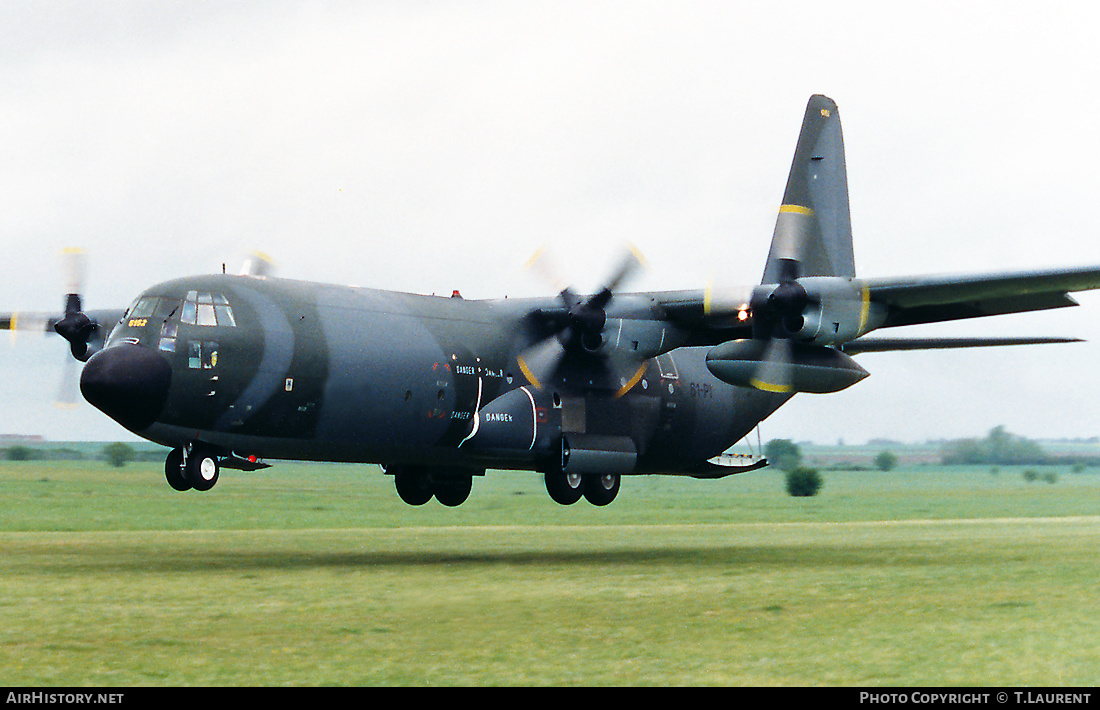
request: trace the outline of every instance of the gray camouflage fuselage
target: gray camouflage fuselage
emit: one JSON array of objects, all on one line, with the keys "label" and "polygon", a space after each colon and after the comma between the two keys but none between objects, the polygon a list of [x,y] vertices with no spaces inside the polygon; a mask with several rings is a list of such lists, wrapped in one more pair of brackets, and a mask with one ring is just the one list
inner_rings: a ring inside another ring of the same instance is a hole
[{"label": "gray camouflage fuselage", "polygon": [[[155,350],[171,365],[171,384],[162,410],[154,422],[133,430],[145,438],[174,448],[197,440],[246,457],[426,465],[477,470],[488,468],[542,470],[559,462],[562,434],[631,439],[638,452],[633,472],[693,473],[708,469],[707,460],[726,450],[790,397],[728,385],[713,376],[705,364],[706,347],[679,347],[644,363],[644,371],[624,394],[583,382],[559,381],[537,389],[517,369],[516,323],[545,299],[464,300],[267,278],[215,275],[175,280],[146,289],[141,298],[164,299],[157,308],[162,317],[123,318],[107,340],[106,349],[130,341]],[[233,325],[181,323],[179,307],[189,292],[223,295],[232,311]],[[632,319],[618,319],[612,306],[605,331],[612,335],[631,330]],[[667,323],[661,337],[672,344],[684,336]],[[522,388],[527,404],[512,396]]]}]

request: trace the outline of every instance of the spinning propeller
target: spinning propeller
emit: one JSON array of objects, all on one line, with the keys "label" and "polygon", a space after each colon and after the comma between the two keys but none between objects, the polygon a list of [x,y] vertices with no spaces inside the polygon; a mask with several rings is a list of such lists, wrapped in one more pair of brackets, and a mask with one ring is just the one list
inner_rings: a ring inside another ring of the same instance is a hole
[{"label": "spinning propeller", "polygon": [[63,317],[54,323],[53,329],[69,342],[73,357],[81,361],[85,361],[95,352],[89,346],[100,327],[99,323],[84,313],[82,309],[82,296],[85,267],[85,253],[78,249],[67,249],[62,253],[63,269],[66,273],[66,293]]},{"label": "spinning propeller", "polygon": [[753,339],[767,341],[762,359],[751,384],[758,389],[782,393],[791,391],[792,338],[801,331],[805,324],[804,312],[811,299],[804,287],[797,281],[802,265],[797,259],[782,258],[777,261],[779,273],[777,286],[770,291],[761,287],[754,289],[751,302]]},{"label": "spinning propeller", "polygon": [[37,313],[17,312],[0,314],[0,329],[43,333],[56,332],[69,343],[73,358],[66,356],[61,383],[56,402],[63,406],[74,406],[77,402],[77,381],[79,377],[78,361],[86,361],[102,345],[100,322],[109,323],[118,316],[113,312],[100,311],[87,314],[83,312],[81,295],[85,268],[85,254],[81,249],[69,248],[61,253],[65,295],[63,313]]},{"label": "spinning propeller", "polygon": [[562,304],[560,308],[538,308],[527,314],[528,344],[517,357],[517,363],[527,380],[539,390],[558,376],[566,360],[575,360],[585,365],[589,370],[602,370],[605,374],[612,369],[603,350],[604,342],[603,332],[607,319],[606,310],[620,286],[646,266],[644,260],[637,250],[631,247],[622,258],[611,276],[600,290],[586,299],[578,295],[572,287],[564,284],[549,263],[544,250],[537,252],[528,263],[528,268],[539,272],[555,286]]}]

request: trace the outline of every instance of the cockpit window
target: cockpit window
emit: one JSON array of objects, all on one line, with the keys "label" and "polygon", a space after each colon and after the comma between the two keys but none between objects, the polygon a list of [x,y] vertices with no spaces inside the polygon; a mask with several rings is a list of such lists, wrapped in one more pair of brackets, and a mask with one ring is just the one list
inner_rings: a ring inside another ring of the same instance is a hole
[{"label": "cockpit window", "polygon": [[157,304],[159,299],[151,297],[144,297],[139,299],[130,312],[129,317],[131,319],[149,318],[152,314]]},{"label": "cockpit window", "polygon": [[204,326],[213,326],[217,325],[214,310],[212,303],[204,303],[199,301],[197,311],[197,325]]},{"label": "cockpit window", "polygon": [[235,328],[236,324],[233,312],[225,297],[220,294],[215,294],[213,299],[214,301],[214,307],[218,324]]},{"label": "cockpit window", "polygon": [[154,319],[161,321],[169,319],[180,309],[181,299],[165,298],[160,298],[153,314]]},{"label": "cockpit window", "polygon": [[204,326],[220,326],[235,327],[236,324],[232,309],[224,295],[205,292],[189,291],[182,305],[180,312],[180,322],[184,324]]}]

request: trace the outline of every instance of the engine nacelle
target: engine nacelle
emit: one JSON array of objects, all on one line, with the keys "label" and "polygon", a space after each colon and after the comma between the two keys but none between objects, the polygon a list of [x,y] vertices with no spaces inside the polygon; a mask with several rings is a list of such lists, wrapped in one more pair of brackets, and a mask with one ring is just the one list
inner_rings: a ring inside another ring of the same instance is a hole
[{"label": "engine nacelle", "polygon": [[821,345],[834,345],[847,342],[881,325],[887,313],[881,306],[870,302],[868,292],[858,282],[842,278],[830,277],[805,277],[797,281],[805,289],[810,302],[803,313],[803,327],[793,334],[794,340]]},{"label": "engine nacelle", "polygon": [[[802,293],[801,302],[805,304],[800,313],[784,313],[780,321],[783,335],[797,342],[810,343],[818,345],[838,345],[854,339],[882,325],[887,315],[885,307],[870,301],[868,292],[859,281],[838,277],[807,277],[798,279],[793,284],[757,286],[754,290],[752,300],[753,304],[763,304],[781,288],[796,289]],[[785,300],[790,299],[792,294],[788,291]]]},{"label": "engine nacelle", "polygon": [[[834,348],[794,343],[791,348],[790,377],[790,387],[794,392],[825,393],[840,391],[867,377],[869,373],[850,357]],[[707,367],[716,377],[729,384],[747,387],[752,387],[751,381],[756,377],[767,346],[767,341],[746,339],[727,342],[711,349],[706,358]]]}]

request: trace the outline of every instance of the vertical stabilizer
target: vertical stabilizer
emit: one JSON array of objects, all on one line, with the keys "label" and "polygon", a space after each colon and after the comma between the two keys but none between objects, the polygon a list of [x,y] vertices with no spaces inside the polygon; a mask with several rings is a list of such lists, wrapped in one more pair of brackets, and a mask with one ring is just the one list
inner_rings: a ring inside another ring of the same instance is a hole
[{"label": "vertical stabilizer", "polygon": [[792,277],[813,276],[855,277],[843,139],[839,114],[835,102],[823,95],[813,95],[808,103],[782,203],[779,212],[762,283],[778,283]]}]

